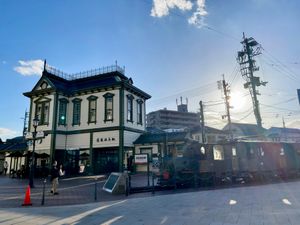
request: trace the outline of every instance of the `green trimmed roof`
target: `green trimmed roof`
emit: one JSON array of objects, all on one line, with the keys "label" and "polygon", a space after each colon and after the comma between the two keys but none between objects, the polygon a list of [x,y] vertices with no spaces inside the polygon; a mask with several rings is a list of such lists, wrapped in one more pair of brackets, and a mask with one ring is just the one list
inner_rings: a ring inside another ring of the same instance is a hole
[{"label": "green trimmed roof", "polygon": [[17,138],[9,139],[4,143],[0,144],[0,152],[23,152],[27,150],[27,144],[25,139],[23,138],[25,137],[15,137]]},{"label": "green trimmed roof", "polygon": [[[55,74],[50,71],[44,70],[42,76],[37,84],[38,84],[44,79],[49,82],[53,85],[52,89],[63,93],[69,95],[73,95],[77,93],[93,90],[96,90],[100,88],[108,88],[122,85],[126,88],[130,90],[134,93],[146,99],[152,98],[151,96],[133,85],[131,78],[126,77],[125,75],[117,71],[104,73],[97,75],[97,74],[92,76],[79,78],[77,79],[69,80]],[[30,97],[35,94],[41,92],[49,92],[51,89],[39,90],[35,90],[36,86],[35,86],[32,91],[24,93],[25,96]]]},{"label": "green trimmed roof", "polygon": [[161,143],[167,140],[167,142],[185,141],[188,139],[187,134],[189,133],[185,132],[173,132],[167,133],[169,132],[165,132],[161,133],[146,133],[141,135],[134,143],[135,144],[146,144],[157,143]]}]

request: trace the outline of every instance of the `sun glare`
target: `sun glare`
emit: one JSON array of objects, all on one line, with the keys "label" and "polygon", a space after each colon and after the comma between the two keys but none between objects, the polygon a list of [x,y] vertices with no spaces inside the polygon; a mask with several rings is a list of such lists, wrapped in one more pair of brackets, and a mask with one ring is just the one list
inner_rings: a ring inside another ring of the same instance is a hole
[{"label": "sun glare", "polygon": [[234,111],[238,111],[242,109],[243,109],[244,106],[246,101],[245,102],[245,98],[243,97],[241,92],[232,92],[230,96],[231,96],[230,100],[230,104],[233,108]]}]

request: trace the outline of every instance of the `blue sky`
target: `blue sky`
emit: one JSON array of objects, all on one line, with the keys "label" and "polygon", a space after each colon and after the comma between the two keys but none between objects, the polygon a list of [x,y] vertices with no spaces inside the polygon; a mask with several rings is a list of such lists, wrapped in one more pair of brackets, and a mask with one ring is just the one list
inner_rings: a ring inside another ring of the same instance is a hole
[{"label": "blue sky", "polygon": [[[237,51],[241,49],[242,32],[255,38],[264,49],[257,60],[260,70],[256,75],[269,82],[266,87],[260,88],[261,109],[264,127],[281,126],[283,116],[288,126],[300,127],[300,110],[295,90],[300,87],[300,60],[299,56],[300,24],[300,2],[296,0],[285,1],[281,0],[197,0],[90,0],[86,1],[72,0],[15,1],[11,0],[0,0],[0,81],[1,85],[0,138],[5,139],[21,134],[23,125],[22,118],[26,109],[29,109],[29,100],[21,94],[30,91],[40,76],[32,73],[39,71],[39,60],[47,59],[49,64],[66,72],[72,73],[114,64],[116,59],[119,65],[126,67],[126,75],[133,78],[134,84],[153,96],[146,105],[148,112],[166,107],[170,109],[176,109],[176,98],[188,98],[190,111],[198,112],[200,99],[205,102],[206,125],[222,128],[226,121],[221,119],[221,115],[225,113],[225,106],[221,104],[222,98],[221,91],[217,89],[217,81],[222,79],[223,73],[230,84],[235,101],[232,113],[233,121],[254,123],[255,120],[251,111],[251,101],[247,90],[243,89],[243,80],[238,70],[236,59]],[[198,15],[192,24],[190,19],[194,14]]]}]

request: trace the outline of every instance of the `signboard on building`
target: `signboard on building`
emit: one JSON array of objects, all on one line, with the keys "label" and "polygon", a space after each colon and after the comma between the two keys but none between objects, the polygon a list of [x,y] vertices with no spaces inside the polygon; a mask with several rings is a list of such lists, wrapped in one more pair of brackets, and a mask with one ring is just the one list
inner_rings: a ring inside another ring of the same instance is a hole
[{"label": "signboard on building", "polygon": [[36,134],[36,138],[44,138],[45,135],[43,131],[38,131]]},{"label": "signboard on building", "polygon": [[[36,134],[35,138],[37,139],[44,138],[45,137],[45,133],[42,131],[38,131]],[[33,139],[33,133],[32,132],[28,132],[25,136],[25,138],[31,140],[29,139]]]},{"label": "signboard on building", "polygon": [[147,164],[148,162],[148,155],[146,154],[136,154],[134,158],[135,165],[136,164]]}]

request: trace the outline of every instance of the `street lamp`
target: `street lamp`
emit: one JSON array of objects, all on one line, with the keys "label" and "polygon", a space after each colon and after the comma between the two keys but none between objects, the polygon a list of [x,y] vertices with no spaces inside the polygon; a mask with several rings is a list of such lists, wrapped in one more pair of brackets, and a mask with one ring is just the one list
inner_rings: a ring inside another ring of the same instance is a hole
[{"label": "street lamp", "polygon": [[35,160],[35,144],[37,131],[36,130],[39,123],[39,119],[37,117],[33,119],[33,123],[34,131],[32,134],[33,143],[33,147],[31,159],[30,171],[29,178],[29,186],[32,188],[34,188],[34,176]]}]

